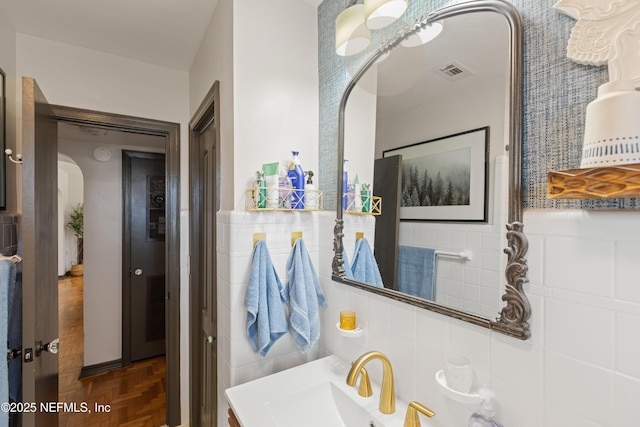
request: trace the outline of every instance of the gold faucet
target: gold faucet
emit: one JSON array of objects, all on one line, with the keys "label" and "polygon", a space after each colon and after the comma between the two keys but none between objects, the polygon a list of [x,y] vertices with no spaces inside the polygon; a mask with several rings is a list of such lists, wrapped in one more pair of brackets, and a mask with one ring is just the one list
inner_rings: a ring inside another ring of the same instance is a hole
[{"label": "gold faucet", "polygon": [[379,407],[380,412],[387,414],[395,413],[395,400],[394,383],[392,367],[388,358],[382,353],[378,351],[372,351],[366,353],[361,356],[353,363],[346,380],[347,385],[351,386],[355,386],[358,375],[361,371],[366,363],[373,359],[379,359],[383,365],[383,375],[381,393]]},{"label": "gold faucet", "polygon": [[421,426],[418,413],[419,412],[429,417],[435,416],[435,412],[418,402],[412,401],[408,406],[406,414],[404,423],[404,427],[419,427]]}]

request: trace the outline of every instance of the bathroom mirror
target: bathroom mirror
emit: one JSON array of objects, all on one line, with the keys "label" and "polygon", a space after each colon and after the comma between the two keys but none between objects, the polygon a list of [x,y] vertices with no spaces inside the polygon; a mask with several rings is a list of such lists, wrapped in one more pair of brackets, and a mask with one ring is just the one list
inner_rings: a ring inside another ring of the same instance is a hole
[{"label": "bathroom mirror", "polygon": [[[530,305],[525,294],[527,238],[523,232],[521,198],[522,66],[522,26],[518,12],[511,4],[500,0],[479,0],[457,4],[427,13],[399,31],[376,51],[354,72],[340,102],[338,130],[338,194],[343,194],[343,172],[348,168],[348,192],[344,206],[338,201],[334,240],[333,280],[340,282],[523,339],[529,338]],[[382,275],[352,274],[350,266],[358,250],[366,251],[367,245],[355,241],[364,235]],[[365,184],[370,184],[373,196],[381,195],[380,212],[363,212]],[[453,163],[465,171],[456,173],[468,188],[457,191],[449,182]],[[471,216],[462,213],[467,205],[478,205]],[[408,265],[417,261],[420,266],[417,271]],[[429,39],[418,38],[435,29]]]}]

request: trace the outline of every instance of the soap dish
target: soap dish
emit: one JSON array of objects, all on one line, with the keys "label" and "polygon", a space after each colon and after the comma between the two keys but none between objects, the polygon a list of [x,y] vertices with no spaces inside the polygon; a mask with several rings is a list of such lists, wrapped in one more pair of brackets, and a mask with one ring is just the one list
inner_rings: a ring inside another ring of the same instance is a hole
[{"label": "soap dish", "polygon": [[447,386],[445,376],[443,370],[439,370],[435,375],[436,380],[442,391],[446,396],[458,402],[469,405],[482,403],[483,397],[478,393],[464,393],[454,390]]},{"label": "soap dish", "polygon": [[348,330],[342,329],[340,328],[340,324],[339,321],[336,325],[336,327],[341,335],[345,337],[353,338],[362,336],[364,331],[359,327],[357,327],[353,330]]}]

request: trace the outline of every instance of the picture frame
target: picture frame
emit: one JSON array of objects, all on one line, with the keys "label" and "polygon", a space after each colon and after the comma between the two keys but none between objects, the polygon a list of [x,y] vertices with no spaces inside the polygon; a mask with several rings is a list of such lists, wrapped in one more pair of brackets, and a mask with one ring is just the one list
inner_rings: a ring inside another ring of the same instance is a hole
[{"label": "picture frame", "polygon": [[434,139],[383,151],[383,157],[402,155],[402,190],[400,208],[400,220],[413,221],[482,222],[487,222],[488,214],[488,190],[489,126],[486,126]]}]

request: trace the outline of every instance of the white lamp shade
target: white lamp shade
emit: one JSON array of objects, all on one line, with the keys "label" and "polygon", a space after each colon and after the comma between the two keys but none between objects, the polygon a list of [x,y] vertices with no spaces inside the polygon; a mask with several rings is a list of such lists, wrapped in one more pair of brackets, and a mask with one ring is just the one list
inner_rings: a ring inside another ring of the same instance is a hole
[{"label": "white lamp shade", "polygon": [[381,29],[395,22],[405,11],[408,5],[408,0],[364,0],[364,9],[366,26],[370,29]]},{"label": "white lamp shade", "polygon": [[356,4],[346,9],[337,16],[336,21],[336,53],[341,56],[347,56],[355,54],[365,49],[370,44],[370,32],[364,23],[364,5],[360,4]]},{"label": "white lamp shade", "polygon": [[437,37],[442,31],[443,27],[442,23],[438,22],[433,22],[435,23],[430,24],[402,40],[401,45],[407,47],[414,47],[426,44]]}]

